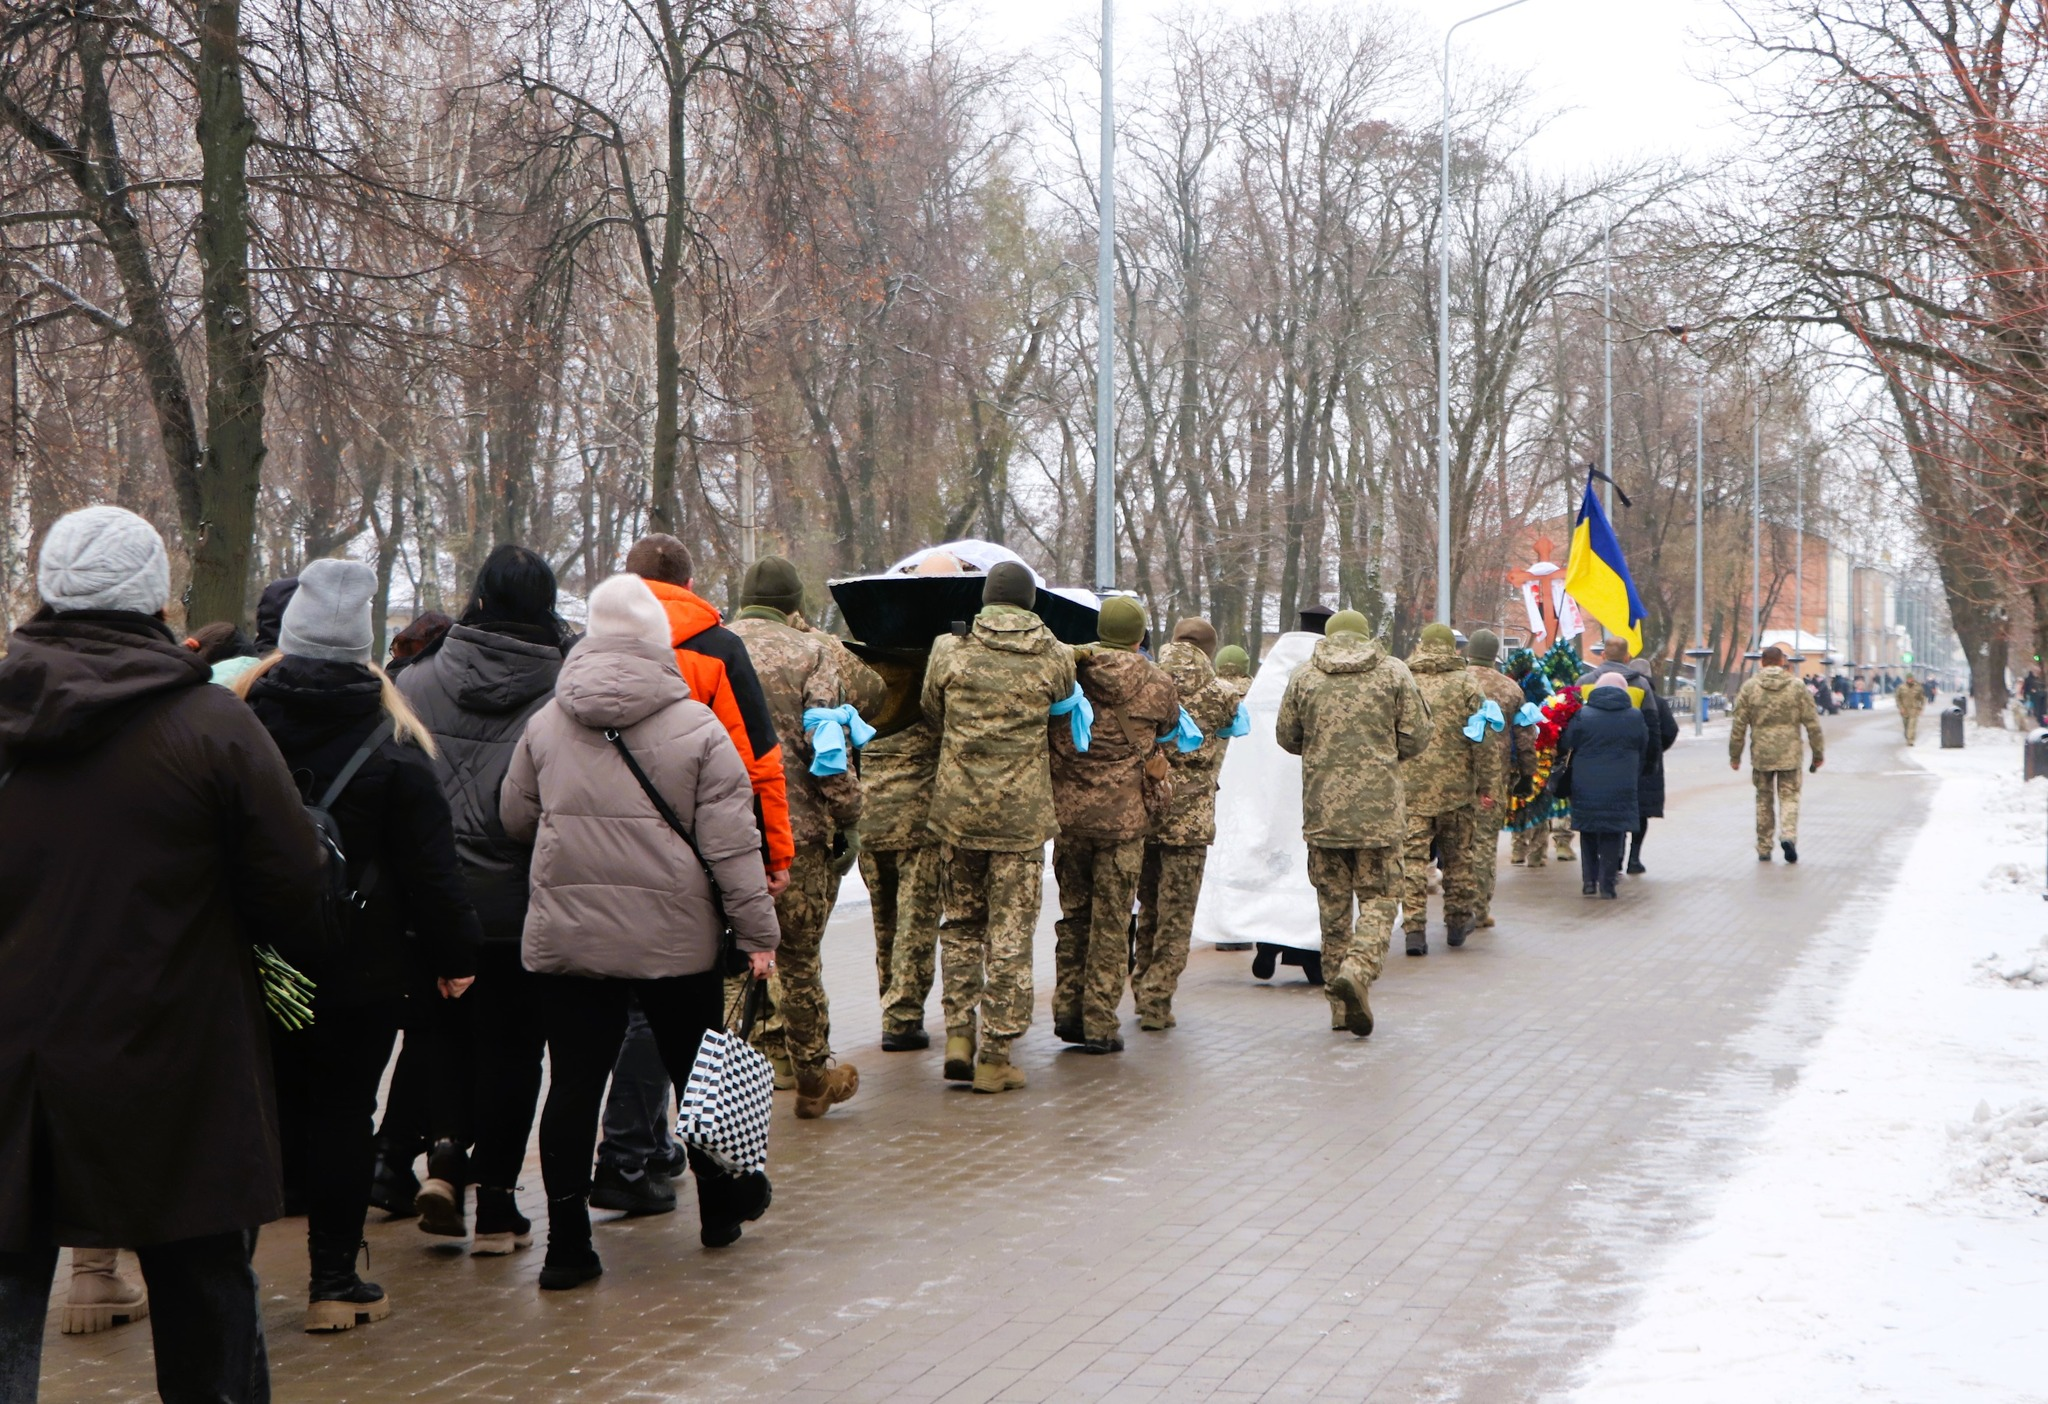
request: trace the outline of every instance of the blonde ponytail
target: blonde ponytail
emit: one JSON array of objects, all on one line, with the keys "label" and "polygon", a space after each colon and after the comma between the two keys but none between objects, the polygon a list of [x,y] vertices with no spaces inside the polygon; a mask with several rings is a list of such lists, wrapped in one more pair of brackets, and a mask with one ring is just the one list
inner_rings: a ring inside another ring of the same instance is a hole
[{"label": "blonde ponytail", "polygon": [[[375,663],[365,665],[380,683],[380,704],[393,725],[394,738],[403,744],[412,744],[431,758],[438,758],[438,750],[432,735],[386,672]],[[253,686],[285,656],[281,651],[275,651],[234,681],[232,691],[246,701]]]}]

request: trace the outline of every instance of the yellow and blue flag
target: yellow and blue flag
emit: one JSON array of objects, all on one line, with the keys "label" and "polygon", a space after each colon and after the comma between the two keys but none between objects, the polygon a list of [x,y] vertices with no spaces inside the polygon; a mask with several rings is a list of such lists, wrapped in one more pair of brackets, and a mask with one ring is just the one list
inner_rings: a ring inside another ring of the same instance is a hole
[{"label": "yellow and blue flag", "polygon": [[1594,489],[1593,476],[1589,473],[1581,509],[1573,530],[1564,581],[1565,590],[1583,610],[1616,637],[1627,640],[1632,654],[1641,652],[1641,629],[1646,612],[1634,585],[1620,547]]}]

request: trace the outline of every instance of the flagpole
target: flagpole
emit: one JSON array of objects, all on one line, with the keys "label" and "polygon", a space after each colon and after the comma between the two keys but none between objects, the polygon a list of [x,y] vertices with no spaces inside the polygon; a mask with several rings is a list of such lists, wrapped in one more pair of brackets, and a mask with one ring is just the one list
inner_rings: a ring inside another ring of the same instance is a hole
[{"label": "flagpole", "polygon": [[1612,404],[1613,400],[1611,215],[1603,230],[1604,289],[1603,294],[1603,454],[1602,469],[1608,479],[1603,493],[1605,509],[1611,521],[1613,515]]}]

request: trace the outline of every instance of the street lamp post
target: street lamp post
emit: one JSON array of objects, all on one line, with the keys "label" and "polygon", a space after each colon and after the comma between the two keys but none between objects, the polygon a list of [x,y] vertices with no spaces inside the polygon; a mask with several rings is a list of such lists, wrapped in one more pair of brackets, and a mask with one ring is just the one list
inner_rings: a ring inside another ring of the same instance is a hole
[{"label": "street lamp post", "polygon": [[1706,359],[1701,355],[1696,393],[1696,453],[1694,490],[1695,522],[1695,646],[1687,654],[1696,660],[1695,674],[1696,690],[1695,737],[1702,735],[1707,718],[1708,704],[1705,689],[1705,662],[1708,656],[1704,623],[1704,552],[1703,529],[1704,395],[1707,372]]},{"label": "street lamp post", "polygon": [[1613,514],[1613,475],[1612,442],[1613,375],[1612,354],[1613,349],[1611,223],[1611,214],[1603,229],[1603,441],[1602,467],[1606,480],[1603,486],[1603,506],[1611,522]]},{"label": "street lamp post", "polygon": [[[1451,98],[1449,85],[1451,41],[1458,28],[1523,4],[1526,0],[1508,1],[1454,22],[1445,32],[1442,65],[1442,110],[1440,144],[1439,228],[1438,232],[1439,294],[1437,393],[1438,425],[1438,506],[1436,619],[1451,623],[1452,599],[1451,547],[1451,495],[1448,392],[1449,372],[1449,224],[1448,195]],[[1110,0],[1104,0],[1106,12]]]},{"label": "street lamp post", "polygon": [[1803,654],[1803,623],[1804,619],[1803,590],[1804,541],[1803,536],[1803,456],[1795,459],[1795,490],[1796,496],[1795,519],[1795,652]]},{"label": "street lamp post", "polygon": [[[1750,650],[1761,650],[1760,545],[1760,400],[1752,404],[1752,573]],[[1799,652],[1796,639],[1792,652]]]},{"label": "street lamp post", "polygon": [[1115,329],[1113,270],[1115,225],[1113,31],[1114,0],[1102,0],[1100,42],[1101,100],[1098,225],[1098,348],[1096,390],[1095,501],[1095,583],[1098,591],[1110,591],[1116,586],[1113,344]]}]

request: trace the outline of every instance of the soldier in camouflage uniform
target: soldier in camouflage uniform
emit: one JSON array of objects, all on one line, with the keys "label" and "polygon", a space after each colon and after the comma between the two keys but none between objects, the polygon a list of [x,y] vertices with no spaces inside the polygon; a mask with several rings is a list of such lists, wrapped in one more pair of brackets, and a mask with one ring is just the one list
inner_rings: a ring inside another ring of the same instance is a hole
[{"label": "soldier in camouflage uniform", "polygon": [[1482,629],[1471,634],[1466,651],[1469,673],[1486,697],[1500,707],[1504,725],[1499,731],[1489,728],[1481,745],[1486,754],[1489,792],[1495,797],[1495,805],[1475,811],[1472,866],[1477,899],[1474,929],[1487,929],[1494,925],[1491,909],[1499,858],[1499,834],[1507,812],[1507,801],[1515,783],[1533,778],[1537,765],[1537,728],[1519,725],[1515,719],[1527,701],[1522,688],[1496,668],[1500,643],[1493,631]]},{"label": "soldier in camouflage uniform", "polygon": [[1729,751],[1731,769],[1739,770],[1747,738],[1756,795],[1756,845],[1759,861],[1771,862],[1773,836],[1780,840],[1787,863],[1799,861],[1796,845],[1802,786],[1802,729],[1811,748],[1811,768],[1817,772],[1824,760],[1824,738],[1812,693],[1784,669],[1785,657],[1781,648],[1772,645],[1762,652],[1760,672],[1742,685],[1733,707]]},{"label": "soldier in camouflage uniform", "polygon": [[1197,751],[1168,750],[1173,788],[1172,805],[1146,841],[1137,896],[1139,906],[1131,981],[1141,1029],[1157,1031],[1175,1027],[1171,1001],[1187,962],[1195,909],[1208,850],[1215,837],[1215,793],[1229,738],[1219,734],[1233,723],[1249,683],[1217,677],[1211,660],[1218,638],[1206,619],[1186,619],[1176,626],[1173,641],[1160,653],[1160,665],[1175,681],[1181,707],[1205,736]]},{"label": "soldier in camouflage uniform", "polygon": [[1902,721],[1906,745],[1917,746],[1917,726],[1926,705],[1926,693],[1917,675],[1908,673],[1895,691],[1895,704]]},{"label": "soldier in camouflage uniform", "polygon": [[[940,754],[926,826],[942,846],[944,923],[941,940],[948,1027],[945,1074],[951,1080],[971,1079],[976,1092],[997,1093],[1024,1087],[1026,1077],[1010,1063],[1010,1047],[1029,1027],[1033,1003],[1032,940],[1042,899],[1043,846],[1057,831],[1050,769],[1047,718],[1050,707],[1067,699],[1075,687],[1075,656],[1035,615],[1036,582],[1023,566],[1004,562],[987,573],[982,608],[966,634],[937,639],[927,667],[922,695],[923,714],[940,733]],[[955,1038],[956,1010],[960,1024],[970,1027],[979,1013],[978,1037]]]},{"label": "soldier in camouflage uniform", "polygon": [[[909,1051],[929,1047],[923,1014],[933,981],[940,926],[940,855],[927,830],[926,817],[938,763],[940,734],[929,722],[921,720],[899,733],[871,741],[862,751],[862,782],[865,795],[859,863],[871,899],[883,1017],[882,1047],[886,1051]],[[958,1031],[971,1041],[971,1024]]]},{"label": "soldier in camouflage uniform", "polygon": [[[825,778],[811,774],[813,751],[802,717],[806,709],[839,707],[847,702],[848,679],[865,670],[835,639],[801,625],[802,585],[793,563],[770,555],[749,566],[742,583],[742,609],[730,628],[742,640],[762,686],[782,748],[795,857],[788,886],[775,903],[783,937],[770,992],[783,1024],[783,1037],[797,1080],[796,1116],[811,1120],[856,1094],[859,1081],[855,1066],[844,1063],[832,1066],[828,1002],[822,976],[821,946],[862,807],[861,781],[855,768]],[[877,677],[869,690],[878,695],[882,685]]]},{"label": "soldier in camouflage uniform", "polygon": [[1346,609],[1330,617],[1311,657],[1291,676],[1276,719],[1276,739],[1283,749],[1303,759],[1303,834],[1308,847],[1308,875],[1317,892],[1324,968],[1333,1028],[1367,1036],[1374,1028],[1368,990],[1380,975],[1390,940],[1403,869],[1402,846],[1405,834],[1403,763],[1422,752],[1431,735],[1429,711],[1406,665],[1386,653],[1360,613]]},{"label": "soldier in camouflage uniform", "polygon": [[1059,829],[1053,860],[1061,910],[1057,930],[1054,1024],[1056,1036],[1093,1054],[1121,1051],[1117,1011],[1130,965],[1130,920],[1152,818],[1145,800],[1146,766],[1169,767],[1160,740],[1170,737],[1180,714],[1174,679],[1136,650],[1148,627],[1144,608],[1126,597],[1106,600],[1097,619],[1100,643],[1078,651],[1078,683],[1094,708],[1093,737],[1086,752],[1077,750],[1067,718],[1054,718],[1048,723],[1054,796]]},{"label": "soldier in camouflage uniform", "polygon": [[1483,746],[1467,738],[1463,729],[1487,699],[1456,650],[1454,633],[1447,624],[1434,623],[1424,628],[1419,645],[1406,661],[1433,719],[1429,746],[1403,766],[1406,830],[1402,916],[1408,956],[1426,955],[1427,881],[1432,848],[1443,876],[1443,904],[1448,944],[1460,947],[1476,918],[1478,896],[1472,868],[1473,833],[1478,809],[1494,805],[1487,755]]}]

